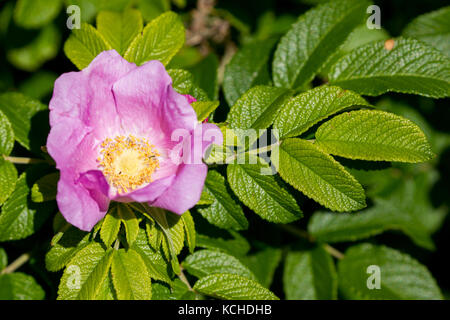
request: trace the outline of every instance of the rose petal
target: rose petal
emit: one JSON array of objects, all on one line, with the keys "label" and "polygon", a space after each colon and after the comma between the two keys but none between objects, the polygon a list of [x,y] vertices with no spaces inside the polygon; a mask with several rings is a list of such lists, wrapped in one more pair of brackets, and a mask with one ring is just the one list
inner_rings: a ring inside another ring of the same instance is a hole
[{"label": "rose petal", "polygon": [[202,191],[207,172],[207,166],[204,164],[181,164],[176,176],[171,185],[155,202],[149,204],[153,206],[165,209],[181,215],[182,214],[191,208],[199,201]]},{"label": "rose petal", "polygon": [[104,217],[107,211],[104,206],[100,207],[97,201],[93,198],[88,190],[81,183],[75,183],[73,173],[61,171],[61,176],[58,185],[58,192],[56,198],[59,210],[68,222],[73,225],[84,231],[91,231],[95,224]]}]

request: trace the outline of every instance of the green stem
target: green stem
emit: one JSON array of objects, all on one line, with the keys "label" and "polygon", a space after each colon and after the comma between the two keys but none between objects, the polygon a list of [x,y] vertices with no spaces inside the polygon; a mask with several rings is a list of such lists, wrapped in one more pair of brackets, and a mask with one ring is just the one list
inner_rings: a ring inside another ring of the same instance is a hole
[{"label": "green stem", "polygon": [[46,161],[42,159],[38,159],[25,157],[4,156],[4,159],[11,162],[15,164],[29,164],[38,163],[42,163],[46,162]]},{"label": "green stem", "polygon": [[[290,233],[303,239],[305,239],[313,243],[316,241],[313,236],[308,233],[307,231],[299,229],[291,225],[280,225],[280,229],[281,228]],[[324,244],[323,247],[329,254],[338,259],[342,259],[344,258],[344,254],[335,248],[331,246],[328,244]]]},{"label": "green stem", "polygon": [[11,273],[15,271],[23,265],[28,262],[31,257],[31,254],[29,253],[25,253],[20,256],[14,261],[0,272],[0,274],[6,274]]},{"label": "green stem", "polygon": [[120,246],[120,242],[119,239],[116,239],[114,245],[114,249],[117,250],[118,250]]},{"label": "green stem", "polygon": [[279,145],[279,143],[278,142],[271,145],[263,147],[256,149],[250,150],[246,153],[251,154],[258,154],[265,153],[272,150],[275,147]]},{"label": "green stem", "polygon": [[191,286],[183,271],[183,269],[181,265],[180,266],[180,273],[178,275],[179,279],[184,283],[186,284],[186,285],[189,289],[189,291],[195,292]]}]

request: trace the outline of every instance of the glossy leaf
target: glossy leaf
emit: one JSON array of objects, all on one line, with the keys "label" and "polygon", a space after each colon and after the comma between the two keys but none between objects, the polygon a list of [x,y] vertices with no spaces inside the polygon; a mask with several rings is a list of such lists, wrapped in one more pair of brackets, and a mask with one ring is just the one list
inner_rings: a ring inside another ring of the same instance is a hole
[{"label": "glossy leaf", "polygon": [[256,280],[256,278],[251,271],[236,258],[228,254],[219,251],[205,250],[200,250],[188,256],[182,265],[190,274],[196,276],[198,279],[214,273],[234,274],[250,279]]},{"label": "glossy leaf", "polygon": [[421,15],[416,18],[408,24],[401,34],[405,37],[411,37],[425,42],[438,49],[448,56],[450,56],[450,25],[448,22],[450,19],[450,6],[446,6],[438,10]]},{"label": "glossy leaf", "polygon": [[194,286],[194,290],[206,295],[222,299],[233,300],[278,300],[278,298],[270,291],[254,281],[241,276],[230,274],[212,274],[198,280]]},{"label": "glossy leaf", "polygon": [[287,300],[331,300],[337,298],[337,275],[332,257],[320,246],[309,250],[297,251],[291,251],[287,254],[283,276],[283,284]]},{"label": "glossy leaf", "polygon": [[204,208],[199,208],[198,211],[212,224],[221,228],[227,229],[240,230],[248,228],[248,222],[239,204],[230,194],[225,181],[224,177],[215,171],[209,171],[206,178],[204,190],[210,195],[215,198],[214,202],[210,205]]},{"label": "glossy leaf", "polygon": [[0,95],[0,109],[10,122],[14,133],[15,138],[24,148],[30,149],[30,132],[32,128],[32,119],[40,111],[47,109],[47,107],[38,101],[29,98],[17,92],[8,92]]},{"label": "glossy leaf", "polygon": [[78,252],[68,265],[65,270],[60,282],[58,290],[58,300],[90,300],[95,299],[101,293],[102,285],[108,274],[115,253],[113,249],[105,251],[99,243],[91,243]]},{"label": "glossy leaf", "polygon": [[18,175],[16,167],[10,162],[0,157],[0,205],[2,205],[9,197],[15,189],[17,178],[18,180]]},{"label": "glossy leaf", "polygon": [[106,11],[100,12],[97,17],[97,28],[99,32],[110,45],[114,49],[120,54],[123,55],[134,39],[143,29],[143,22],[141,13],[137,10],[129,9],[121,13]]},{"label": "glossy leaf", "polygon": [[227,169],[227,175],[230,185],[234,192],[243,203],[264,219],[276,223],[288,223],[298,219],[303,215],[293,196],[284,188],[280,185],[275,176],[262,174],[263,165],[259,164],[230,164]]},{"label": "glossy leaf", "polygon": [[450,96],[450,58],[439,51],[417,40],[401,39],[389,40],[394,42],[374,42],[358,48],[341,58],[333,67],[329,74],[330,83],[365,95],[376,96],[388,92],[396,92],[422,95],[427,97],[438,98]]},{"label": "glossy leaf", "polygon": [[159,60],[165,65],[167,65],[175,54],[180,50],[184,43],[184,27],[178,16],[172,12],[168,12],[161,15],[157,18],[151,21],[144,29],[141,35],[135,38],[126,52],[124,56],[128,61],[141,65],[145,62],[151,60]]},{"label": "glossy leaf", "polygon": [[270,77],[267,64],[268,64],[270,53],[273,48],[275,43],[274,39],[267,40],[261,40],[253,41],[241,47],[226,66],[223,81],[223,88],[226,100],[230,106],[235,104],[238,99],[248,90],[256,85],[269,84],[270,80]]},{"label": "glossy leaf", "polygon": [[54,200],[56,199],[57,189],[57,185],[59,178],[59,173],[51,173],[53,174],[46,175],[38,180],[33,186],[31,190],[31,198],[33,202],[42,202]]},{"label": "glossy leaf", "polygon": [[272,151],[271,159],[283,179],[309,197],[334,211],[348,211],[357,210],[365,207],[365,197],[364,190],[354,177],[349,174],[341,165],[330,156],[322,151],[315,145],[307,141],[299,139],[287,139],[282,142],[280,146]]},{"label": "glossy leaf", "polygon": [[[350,248],[346,251],[345,256],[338,264],[339,288],[344,297],[348,299],[362,299],[366,300],[371,299],[399,299],[414,300],[443,299],[435,280],[427,269],[427,268],[408,255],[391,248],[369,244],[362,244]],[[376,285],[374,277],[376,277],[375,268],[367,269],[371,266],[379,267],[380,289],[369,289],[369,285],[372,286]]]},{"label": "glossy leaf", "polygon": [[150,277],[147,271],[146,265],[138,253],[131,249],[127,251],[123,249],[119,249],[113,258],[111,269],[115,291],[119,300],[150,300],[152,295]]},{"label": "glossy leaf", "polygon": [[95,28],[88,24],[82,23],[80,29],[74,29],[66,42],[64,46],[64,51],[66,55],[79,70],[83,69],[88,66],[93,59],[101,52],[112,49],[111,45],[107,43],[105,39]]},{"label": "glossy leaf", "polygon": [[319,147],[328,153],[348,158],[355,159],[382,161],[421,162],[432,159],[434,155],[428,142],[422,130],[415,124],[411,121],[391,113],[375,110],[360,110],[341,114],[319,127],[316,133],[316,142]]},{"label": "glossy leaf", "polygon": [[27,183],[27,174],[23,173],[17,181],[15,188],[13,192],[4,204],[0,216],[0,241],[15,240],[26,238],[39,229],[47,218],[54,206],[45,206],[33,204],[31,202],[28,198],[30,192],[30,188]]},{"label": "glossy leaf", "polygon": [[280,138],[295,137],[305,132],[314,125],[320,121],[342,110],[355,106],[369,106],[368,102],[361,97],[356,93],[332,86],[321,86],[316,88],[312,89],[293,98],[284,104],[274,122],[274,128],[278,130]]},{"label": "glossy leaf", "polygon": [[43,300],[45,296],[45,292],[42,288],[36,281],[32,276],[19,272],[7,274],[0,274],[0,300]]},{"label": "glossy leaf", "polygon": [[281,40],[276,50],[273,62],[273,79],[276,86],[288,88],[297,89],[313,79],[313,78],[333,53],[345,40],[355,27],[364,21],[365,16],[365,12],[370,3],[359,0],[339,0],[337,1],[331,1],[310,10],[300,17],[298,21],[293,25],[291,29]]}]

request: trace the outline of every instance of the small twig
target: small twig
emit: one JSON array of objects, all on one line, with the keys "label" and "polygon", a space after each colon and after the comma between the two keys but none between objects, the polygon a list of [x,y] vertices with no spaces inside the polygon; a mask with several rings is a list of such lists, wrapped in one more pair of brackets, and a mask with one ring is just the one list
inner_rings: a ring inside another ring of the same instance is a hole
[{"label": "small twig", "polygon": [[46,162],[46,161],[42,159],[38,159],[25,157],[4,156],[4,159],[13,163],[18,164],[29,164],[38,163],[42,163]]},{"label": "small twig", "polygon": [[189,290],[190,291],[195,292],[191,286],[183,271],[183,269],[181,265],[180,266],[180,274],[178,276],[183,283],[185,283]]},{"label": "small twig", "polygon": [[274,143],[274,144],[263,147],[262,147],[255,149],[250,150],[246,153],[251,154],[258,154],[265,153],[272,150],[275,147],[279,145],[279,143]]},{"label": "small twig", "polygon": [[280,229],[281,228],[294,235],[307,240],[311,242],[314,242],[315,240],[309,233],[304,230],[299,229],[291,225],[280,225]]},{"label": "small twig", "polygon": [[335,248],[327,244],[324,244],[324,249],[333,256],[338,259],[342,259],[344,258],[344,254]]},{"label": "small twig", "polygon": [[114,249],[117,250],[119,249],[120,243],[119,239],[116,239],[115,243],[114,244]]},{"label": "small twig", "polygon": [[28,262],[31,257],[31,254],[29,253],[25,253],[20,256],[14,261],[0,272],[0,274],[6,274],[11,273],[15,271],[27,262]]},{"label": "small twig", "polygon": [[[307,231],[299,229],[291,225],[280,225],[280,229],[281,228],[290,233],[301,238],[308,240],[308,241],[313,243],[316,241],[313,236],[308,233]],[[335,258],[340,259],[344,258],[344,254],[335,248],[331,246],[328,244],[323,244],[324,249],[331,255]]]}]

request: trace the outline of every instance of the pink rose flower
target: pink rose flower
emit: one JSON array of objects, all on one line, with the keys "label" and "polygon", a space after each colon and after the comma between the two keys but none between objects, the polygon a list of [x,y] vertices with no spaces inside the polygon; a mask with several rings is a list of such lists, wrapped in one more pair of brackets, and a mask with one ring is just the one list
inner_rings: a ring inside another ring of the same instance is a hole
[{"label": "pink rose flower", "polygon": [[206,148],[213,142],[222,145],[222,135],[216,125],[207,123],[200,124],[191,105],[192,97],[179,94],[172,88],[172,80],[160,61],[150,61],[140,67],[126,61],[114,49],[100,53],[83,71],[63,74],[56,80],[53,95],[49,105],[51,129],[47,141],[47,148],[61,174],[56,199],[60,211],[67,221],[82,230],[89,231],[106,214],[111,200],[122,202],[143,202],[181,214],[194,206],[200,198],[208,168],[201,160]]}]

